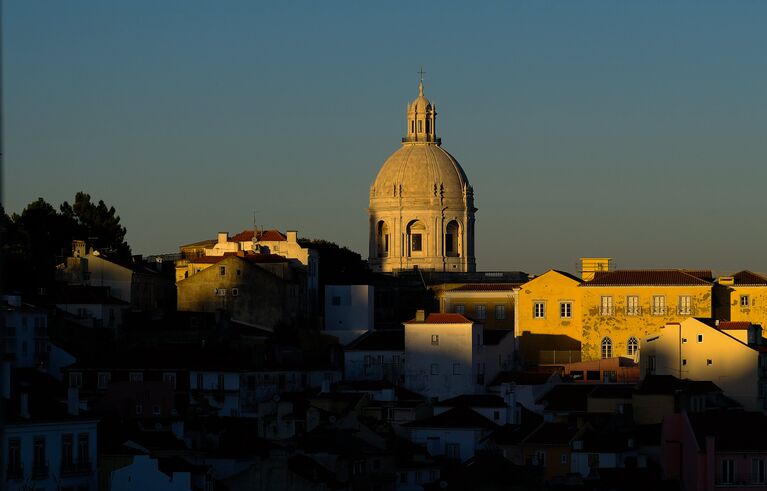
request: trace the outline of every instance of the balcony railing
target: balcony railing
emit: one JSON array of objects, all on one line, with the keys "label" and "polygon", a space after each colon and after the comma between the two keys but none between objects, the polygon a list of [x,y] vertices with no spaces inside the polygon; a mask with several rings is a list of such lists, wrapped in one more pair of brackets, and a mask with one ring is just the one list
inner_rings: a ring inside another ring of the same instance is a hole
[{"label": "balcony railing", "polygon": [[640,306],[634,306],[632,307],[626,307],[626,312],[625,312],[627,316],[641,316],[642,314],[642,307]]},{"label": "balcony railing", "polygon": [[539,364],[560,364],[576,362],[581,362],[581,351],[577,350],[541,350],[539,353]]},{"label": "balcony railing", "polygon": [[8,465],[6,469],[6,478],[9,480],[14,480],[23,479],[24,473],[22,464],[16,464],[14,465]]},{"label": "balcony railing", "polygon": [[652,315],[657,316],[667,315],[667,307],[663,306],[653,306],[652,305],[651,310]]},{"label": "balcony railing", "polygon": [[603,316],[612,316],[616,313],[615,312],[614,306],[600,306],[600,315]]},{"label": "balcony railing", "polygon": [[90,462],[71,462],[62,464],[61,469],[61,476],[68,476],[85,474],[89,474],[92,470],[92,466]]}]

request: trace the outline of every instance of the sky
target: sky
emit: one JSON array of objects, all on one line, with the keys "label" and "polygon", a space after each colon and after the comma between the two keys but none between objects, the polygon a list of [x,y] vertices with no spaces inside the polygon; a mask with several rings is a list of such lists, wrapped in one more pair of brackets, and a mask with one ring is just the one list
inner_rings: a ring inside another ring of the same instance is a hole
[{"label": "sky", "polygon": [[398,148],[405,131],[405,106],[417,96],[418,68],[424,67],[425,93],[439,108],[437,128],[444,147],[460,161],[476,193],[476,259],[479,271],[518,270],[539,274],[552,267],[574,272],[579,256],[610,257],[622,268],[710,268],[723,273],[745,268],[767,272],[765,206],[767,138],[767,2],[649,1],[405,2],[291,2],[134,0],[130,2],[4,0],[2,15],[3,132],[2,204],[12,213],[41,196],[55,206],[83,190],[117,208],[134,254],[175,253],[180,245],[254,227],[298,230],[300,236],[331,240],[367,256],[369,187],[386,158]]}]

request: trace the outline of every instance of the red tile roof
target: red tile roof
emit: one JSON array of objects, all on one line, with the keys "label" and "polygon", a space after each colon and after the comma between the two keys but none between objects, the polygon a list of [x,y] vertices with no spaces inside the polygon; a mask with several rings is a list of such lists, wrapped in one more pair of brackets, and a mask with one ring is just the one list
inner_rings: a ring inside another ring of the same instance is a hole
[{"label": "red tile roof", "polygon": [[407,322],[407,324],[414,323],[447,324],[468,323],[472,323],[473,322],[464,316],[464,315],[456,313],[434,313],[427,316],[426,320],[422,322],[413,319]]},{"label": "red tile roof", "polygon": [[254,230],[246,230],[231,237],[230,241],[235,242],[241,242],[252,241],[255,234]]},{"label": "red tile roof", "polygon": [[733,275],[734,283],[736,285],[767,285],[767,278],[760,275],[747,270],[743,270]]},{"label": "red tile roof", "polygon": [[717,327],[721,330],[747,330],[753,323],[746,321],[720,321]]},{"label": "red tile roof", "polygon": [[260,233],[258,239],[260,241],[286,241],[288,237],[277,230],[265,230]]},{"label": "red tile roof", "polygon": [[701,286],[710,285],[711,282],[700,278],[703,272],[697,271],[690,272],[683,270],[617,270],[598,275],[592,280],[583,284],[584,287],[595,286],[637,286],[652,285],[675,286]]}]

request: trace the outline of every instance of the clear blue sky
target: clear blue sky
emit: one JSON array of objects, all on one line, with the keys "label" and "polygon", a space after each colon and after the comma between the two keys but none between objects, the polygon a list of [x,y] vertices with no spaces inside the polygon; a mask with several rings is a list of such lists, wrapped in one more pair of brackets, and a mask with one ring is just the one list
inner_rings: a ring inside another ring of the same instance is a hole
[{"label": "clear blue sky", "polygon": [[368,189],[381,165],[403,136],[405,103],[417,95],[418,67],[426,69],[426,94],[441,108],[437,127],[445,147],[461,162],[475,190],[477,206],[477,259],[480,270],[517,269],[539,273],[551,267],[573,270],[578,256],[611,256],[621,267],[708,267],[723,271],[746,268],[767,272],[765,203],[767,136],[767,2],[648,1],[636,2],[369,2],[51,1],[5,0],[3,10],[4,134],[3,205],[16,213],[39,195],[56,205],[82,189],[118,208],[135,253],[174,252],[180,244],[213,237],[219,229],[235,233],[251,226],[255,209],[259,226],[299,230],[299,235],[334,240],[366,255]]}]

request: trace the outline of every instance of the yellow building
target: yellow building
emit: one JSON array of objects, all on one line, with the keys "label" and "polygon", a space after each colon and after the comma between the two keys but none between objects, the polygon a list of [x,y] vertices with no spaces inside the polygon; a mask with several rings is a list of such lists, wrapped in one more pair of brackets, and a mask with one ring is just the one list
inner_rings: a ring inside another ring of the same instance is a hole
[{"label": "yellow building", "polygon": [[520,286],[518,293],[516,316],[516,331],[518,338],[518,347],[521,363],[529,365],[540,364],[565,363],[572,361],[579,361],[580,355],[582,332],[581,324],[582,312],[580,297],[581,292],[579,287],[583,283],[581,279],[568,273],[552,269]]},{"label": "yellow building", "polygon": [[745,270],[730,276],[722,276],[717,279],[715,290],[716,301],[715,310],[715,317],[722,320],[739,321],[746,321],[767,327],[767,277]]},{"label": "yellow building", "polygon": [[451,283],[432,286],[439,303],[441,313],[457,313],[462,314],[477,323],[481,324],[487,329],[514,329],[515,313],[515,298],[519,283]]},{"label": "yellow building", "polygon": [[667,323],[680,322],[691,316],[712,317],[712,301],[713,279],[711,271],[661,270],[617,270],[596,275],[593,280],[580,285],[581,299],[582,355],[584,360],[624,356],[636,359],[638,355],[639,341],[646,336],[659,332],[660,328]]}]

